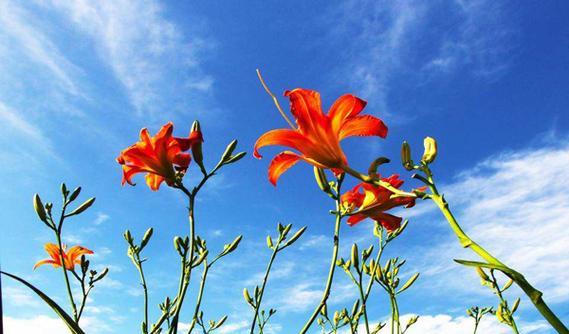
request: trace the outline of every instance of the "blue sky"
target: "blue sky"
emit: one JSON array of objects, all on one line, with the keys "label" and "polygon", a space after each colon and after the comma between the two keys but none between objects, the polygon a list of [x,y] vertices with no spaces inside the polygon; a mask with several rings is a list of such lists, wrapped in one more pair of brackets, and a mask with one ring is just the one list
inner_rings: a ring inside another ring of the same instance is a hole
[{"label": "blue sky", "polygon": [[[95,290],[84,324],[92,333],[131,332],[138,330],[142,304],[135,271],[127,257],[122,232],[128,227],[139,237],[150,225],[157,230],[146,254],[152,306],[176,290],[177,262],[171,239],[187,232],[182,197],[164,186],[157,194],[142,186],[120,187],[120,168],[114,160],[120,150],[133,142],[142,126],[155,132],[164,122],[174,121],[176,135],[186,135],[193,120],[200,119],[204,131],[206,163],[213,164],[230,140],[237,138],[241,149],[250,152],[257,137],[267,130],[286,126],[259,84],[254,71],[259,67],[275,93],[298,87],[320,90],[325,107],[347,91],[368,100],[367,112],[382,118],[390,128],[388,139],[349,139],[344,146],[351,162],[360,170],[379,155],[398,158],[400,143],[406,138],[418,152],[426,135],[438,138],[440,154],[434,166],[439,181],[467,230],[533,281],[565,322],[569,322],[569,235],[564,232],[569,208],[567,169],[569,162],[569,27],[567,2],[459,1],[403,2],[379,1],[201,2],[24,0],[0,2],[0,157],[1,261],[3,269],[23,276],[63,301],[60,273],[47,267],[32,271],[33,263],[45,257],[42,246],[52,237],[32,212],[31,197],[36,192],[57,204],[61,180],[70,186],[83,185],[84,194],[98,197],[91,211],[66,226],[67,242],[84,244],[96,252],[92,262],[112,268],[107,281]],[[204,310],[207,319],[229,314],[226,333],[240,333],[251,314],[240,296],[243,286],[253,287],[269,256],[263,239],[279,221],[309,228],[297,246],[279,257],[265,306],[278,308],[271,331],[290,334],[300,327],[320,295],[327,267],[332,219],[327,213],[332,204],[313,184],[311,167],[300,165],[287,172],[275,189],[265,178],[270,155],[279,151],[265,148],[265,159],[258,161],[250,154],[237,165],[227,167],[202,193],[197,207],[198,231],[214,250],[241,233],[245,238],[238,251],[213,270]],[[463,311],[474,304],[485,305],[495,302],[479,284],[475,273],[452,265],[451,258],[466,257],[431,203],[420,203],[415,209],[401,212],[412,220],[410,227],[389,253],[407,257],[409,271],[421,271],[424,275],[401,303],[402,314],[422,314],[414,333],[459,333],[471,326]],[[64,332],[52,312],[22,287],[4,280],[4,307],[8,333]],[[372,243],[370,222],[353,227],[343,226],[343,256],[355,240],[362,246]],[[551,333],[524,298],[520,313],[524,333]],[[334,309],[350,305],[355,297],[340,273],[332,302]],[[386,319],[386,297],[376,293],[372,310],[374,322]],[[490,318],[482,324],[488,333],[507,333],[507,329]],[[409,177],[396,162],[385,169]]]}]

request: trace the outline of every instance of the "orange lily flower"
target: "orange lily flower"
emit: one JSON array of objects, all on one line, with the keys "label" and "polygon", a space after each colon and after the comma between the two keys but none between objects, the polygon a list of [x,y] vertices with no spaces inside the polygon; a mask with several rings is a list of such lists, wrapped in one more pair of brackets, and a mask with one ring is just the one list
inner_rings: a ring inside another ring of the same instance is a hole
[{"label": "orange lily flower", "polygon": [[73,270],[76,264],[81,264],[81,255],[93,254],[93,251],[81,246],[76,245],[76,246],[71,247],[67,252],[64,244],[62,248],[64,257],[63,261],[60,253],[60,249],[58,245],[52,243],[48,243],[44,246],[46,251],[49,255],[51,259],[45,259],[40,261],[35,264],[34,269],[42,265],[47,264],[52,264],[56,268],[61,267],[63,262],[65,262],[65,267],[69,270]]},{"label": "orange lily flower", "polygon": [[[378,187],[368,183],[360,183],[351,190],[342,195],[341,199],[344,209],[350,212],[356,208],[358,208],[355,214],[349,217],[347,221],[350,226],[357,224],[366,218],[370,218],[376,221],[389,231],[393,231],[400,227],[402,218],[386,213],[386,211],[399,206],[403,206],[409,208],[415,205],[415,198],[407,197],[399,197],[391,198],[393,192],[382,187]],[[388,178],[382,178],[382,180],[389,183],[395,188],[399,189],[404,182],[398,178],[398,175],[393,175]]]},{"label": "orange lily flower", "polygon": [[254,153],[255,158],[262,158],[258,151],[262,147],[272,145],[287,146],[301,153],[300,154],[290,151],[281,152],[271,162],[269,168],[269,180],[274,186],[282,174],[300,160],[321,168],[331,169],[337,174],[341,173],[343,168],[347,165],[347,159],[340,145],[340,141],[350,136],[377,136],[385,138],[388,130],[382,120],[370,115],[360,115],[367,102],[351,94],[343,95],[334,102],[327,115],[322,112],[320,94],[316,91],[298,88],[291,91],[286,91],[284,95],[290,98],[291,112],[296,120],[297,129],[279,129],[268,131],[259,138],[255,144]]},{"label": "orange lily flower", "polygon": [[188,138],[178,138],[172,136],[173,128],[173,124],[169,122],[161,128],[159,132],[153,137],[151,137],[147,128],[143,128],[140,133],[140,141],[122,151],[116,161],[122,165],[123,171],[122,186],[126,183],[134,185],[131,179],[135,174],[142,173],[146,173],[145,179],[148,186],[154,191],[158,190],[162,182],[166,182],[170,187],[176,180],[176,171],[185,173],[191,161],[191,157],[189,153],[185,153],[193,146],[204,141],[201,132],[197,131],[191,132]]}]

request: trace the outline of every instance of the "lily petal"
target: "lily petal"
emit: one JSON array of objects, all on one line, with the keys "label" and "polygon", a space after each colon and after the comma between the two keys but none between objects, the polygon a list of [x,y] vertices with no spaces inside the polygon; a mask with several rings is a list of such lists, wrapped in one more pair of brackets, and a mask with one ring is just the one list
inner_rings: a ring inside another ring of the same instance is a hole
[{"label": "lily petal", "polygon": [[262,147],[273,145],[284,146],[299,150],[302,148],[302,144],[306,142],[306,138],[301,134],[295,130],[287,129],[275,129],[267,132],[260,137],[256,142],[254,147],[254,151],[253,155],[259,159],[262,157],[258,151]]},{"label": "lily petal", "polygon": [[383,121],[373,116],[367,115],[363,115],[350,118],[344,122],[340,129],[339,136],[340,140],[353,136],[378,136],[384,138],[387,136],[388,128],[383,122]]},{"label": "lily petal", "polygon": [[164,180],[164,177],[151,173],[147,173],[145,177],[145,180],[147,184],[150,188],[151,190],[156,191],[158,190],[161,184]]},{"label": "lily petal", "polygon": [[331,120],[332,124],[332,128],[335,133],[339,132],[342,126],[348,118],[354,117],[358,115],[366,106],[367,102],[355,96],[350,94],[346,94],[337,99],[332,106],[329,111],[328,115]]},{"label": "lily petal", "polygon": [[301,157],[293,152],[289,151],[284,151],[274,157],[270,164],[268,171],[269,180],[275,187],[278,180],[282,174],[297,163],[301,158]]},{"label": "lily petal", "polygon": [[55,261],[51,259],[46,259],[39,261],[35,264],[33,268],[34,270],[38,267],[42,265],[48,264],[52,264],[55,268],[56,267],[61,265]]}]

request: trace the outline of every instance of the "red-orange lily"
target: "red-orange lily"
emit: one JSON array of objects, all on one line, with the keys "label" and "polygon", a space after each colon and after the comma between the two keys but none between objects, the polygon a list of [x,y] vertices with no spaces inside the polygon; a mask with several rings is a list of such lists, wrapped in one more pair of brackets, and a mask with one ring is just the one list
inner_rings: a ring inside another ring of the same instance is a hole
[{"label": "red-orange lily", "polygon": [[174,184],[176,179],[176,171],[184,173],[187,169],[191,160],[190,154],[185,152],[195,145],[204,141],[201,132],[193,130],[187,138],[172,137],[173,128],[173,124],[169,122],[161,128],[159,132],[153,137],[151,137],[147,128],[143,128],[140,133],[140,141],[122,151],[116,161],[123,166],[123,175],[122,184],[128,183],[133,185],[132,178],[135,174],[142,173],[146,173],[145,179],[148,186],[154,191],[158,190],[162,182],[166,182],[170,186]]},{"label": "red-orange lily", "polygon": [[63,261],[61,255],[59,246],[55,244],[51,243],[46,243],[45,248],[46,252],[49,254],[50,258],[46,259],[40,261],[35,264],[34,269],[42,265],[47,264],[52,264],[54,268],[61,267],[64,261],[66,269],[73,270],[76,264],[80,264],[82,255],[93,254],[93,251],[81,246],[77,245],[72,247],[67,251],[65,245],[62,246],[63,254]]},{"label": "red-orange lily", "polygon": [[[357,208],[357,212],[347,219],[349,225],[355,225],[366,218],[370,218],[376,221],[389,231],[393,231],[400,227],[402,218],[384,212],[399,206],[403,206],[407,208],[414,206],[415,202],[415,198],[409,197],[398,197],[390,198],[394,193],[384,187],[380,187],[367,183],[360,183],[351,190],[342,195],[341,199],[344,210],[351,211]],[[397,175],[393,175],[388,178],[382,178],[383,181],[387,182],[396,189],[400,188],[404,181],[400,180]]]},{"label": "red-orange lily", "polygon": [[286,146],[296,150],[301,154],[290,151],[281,152],[271,162],[269,168],[269,180],[274,186],[282,174],[301,159],[320,168],[332,169],[337,173],[341,173],[343,168],[347,165],[347,159],[340,145],[340,141],[350,136],[377,136],[385,138],[388,130],[382,120],[370,115],[360,115],[367,102],[351,94],[343,95],[334,102],[327,115],[322,112],[320,94],[316,91],[298,88],[291,91],[286,91],[284,95],[290,98],[291,112],[296,120],[297,129],[279,129],[268,131],[259,138],[255,144],[254,151],[254,157],[262,158],[258,151],[261,147],[272,145]]}]

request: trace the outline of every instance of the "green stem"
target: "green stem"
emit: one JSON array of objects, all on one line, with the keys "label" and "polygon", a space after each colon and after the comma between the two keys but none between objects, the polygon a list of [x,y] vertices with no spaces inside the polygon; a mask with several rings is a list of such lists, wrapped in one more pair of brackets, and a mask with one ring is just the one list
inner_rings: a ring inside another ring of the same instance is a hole
[{"label": "green stem", "polygon": [[274,261],[279,250],[280,243],[282,242],[282,234],[281,234],[274,248],[269,261],[264,275],[263,282],[261,288],[259,292],[259,297],[255,304],[254,316],[251,325],[250,330],[250,334],[253,334],[257,320],[259,317],[259,312],[266,285],[268,281],[269,275]]},{"label": "green stem", "polygon": [[142,328],[144,334],[148,334],[148,325],[149,327],[148,320],[148,291],[145,277],[142,266],[142,261],[141,261],[139,253],[136,253],[136,266],[139,272],[141,283],[142,286],[144,291],[143,296],[144,294],[144,320]]},{"label": "green stem", "polygon": [[392,320],[391,325],[392,323],[392,334],[399,334],[400,332],[399,312],[398,305],[396,299],[394,292],[390,293],[390,299],[392,310]]},{"label": "green stem", "polygon": [[367,298],[365,295],[362,285],[362,275],[363,274],[359,273],[359,280],[358,289],[360,294],[360,298],[362,303],[362,307],[366,332],[368,334],[370,334],[369,323],[367,312],[366,303]]},{"label": "green stem", "polygon": [[191,278],[192,264],[195,248],[195,233],[194,210],[194,201],[195,197],[192,193],[189,197],[188,216],[190,228],[189,245],[189,254],[188,261],[186,261],[186,255],[182,260],[182,264],[179,290],[176,305],[175,312],[172,319],[169,331],[170,334],[177,334],[178,321],[184,299]]},{"label": "green stem", "polygon": [[322,308],[326,303],[329,297],[337,260],[339,248],[339,243],[340,229],[342,217],[341,210],[341,203],[340,196],[341,180],[338,180],[337,188],[336,205],[336,218],[334,231],[333,244],[333,249],[332,256],[330,264],[328,276],[324,292],[320,302],[316,308],[299,333],[300,334],[305,334],[311,326],[317,317]]},{"label": "green stem", "polygon": [[426,196],[433,200],[444,216],[461,244],[465,248],[469,248],[490,264],[501,266],[507,268],[509,272],[504,272],[505,275],[514,280],[518,286],[522,289],[532,302],[536,308],[557,332],[561,334],[569,334],[569,330],[560,320],[547,305],[542,298],[542,293],[531,285],[521,274],[507,266],[475,242],[463,231],[450,209],[448,203],[438,191],[433,180],[432,174],[428,168],[422,168],[428,178],[429,183],[427,184],[431,190],[432,194]]},{"label": "green stem", "polygon": [[204,269],[203,271],[198,294],[195,308],[193,318],[188,331],[188,334],[191,333],[195,326],[198,320],[198,315],[201,304],[202,299],[208,272],[209,268],[209,266],[207,263],[207,259],[205,259],[204,262]]},{"label": "green stem", "polygon": [[[65,255],[62,247],[61,232],[61,228],[59,228],[56,234],[58,244],[60,253],[60,256],[62,264],[62,268],[67,291],[72,309],[74,319],[77,323],[79,319],[78,317],[77,308],[73,296],[68,275],[67,270],[65,263]],[[61,222],[63,221],[63,213],[62,215]],[[62,225],[60,222],[60,226]]]}]

